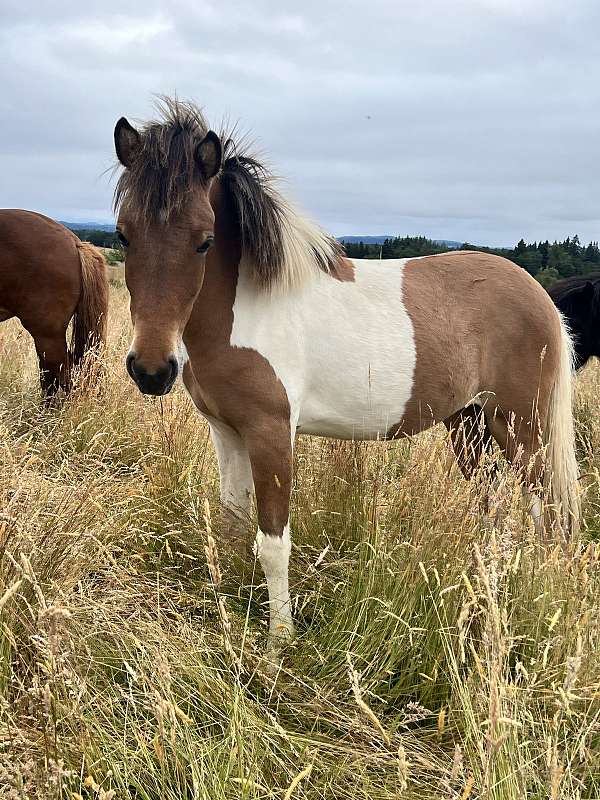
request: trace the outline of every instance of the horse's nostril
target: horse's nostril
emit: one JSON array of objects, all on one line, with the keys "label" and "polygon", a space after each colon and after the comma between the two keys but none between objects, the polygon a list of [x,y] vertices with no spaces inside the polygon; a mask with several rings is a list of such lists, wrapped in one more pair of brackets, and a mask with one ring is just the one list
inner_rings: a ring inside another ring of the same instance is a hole
[{"label": "horse's nostril", "polygon": [[171,372],[170,377],[171,382],[174,382],[176,380],[178,373],[178,363],[175,357],[171,356],[168,360],[168,363],[170,367]]},{"label": "horse's nostril", "polygon": [[126,368],[129,375],[135,381],[134,367],[135,361],[135,353],[129,353],[126,358]]}]

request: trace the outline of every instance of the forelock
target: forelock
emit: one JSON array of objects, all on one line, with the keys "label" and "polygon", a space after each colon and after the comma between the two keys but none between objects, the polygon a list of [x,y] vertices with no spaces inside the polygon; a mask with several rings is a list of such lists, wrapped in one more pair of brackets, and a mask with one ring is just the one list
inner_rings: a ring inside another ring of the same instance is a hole
[{"label": "forelock", "polygon": [[161,220],[166,221],[184,208],[193,189],[204,181],[196,161],[196,148],[206,135],[209,127],[200,109],[192,103],[164,97],[157,103],[158,119],[146,123],[140,130],[140,143],[130,166],[121,173],[116,186],[114,198],[115,211],[125,203],[131,213],[146,223]]}]

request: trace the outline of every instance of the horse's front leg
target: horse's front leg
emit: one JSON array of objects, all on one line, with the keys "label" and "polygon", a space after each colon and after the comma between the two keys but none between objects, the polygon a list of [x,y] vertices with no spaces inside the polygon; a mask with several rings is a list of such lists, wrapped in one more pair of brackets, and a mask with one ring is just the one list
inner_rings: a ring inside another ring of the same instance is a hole
[{"label": "horse's front leg", "polygon": [[233,538],[244,538],[250,527],[252,509],[253,479],[248,451],[241,437],[233,428],[214,418],[208,418],[212,440],[218,460],[220,479],[220,496],[223,512],[223,520]]},{"label": "horse's front leg", "polygon": [[244,438],[247,444],[253,473],[257,507],[258,529],[256,540],[256,550],[266,579],[269,601],[269,636],[267,652],[271,656],[276,655],[282,643],[292,637],[294,631],[291,612],[288,578],[288,569],[291,544],[289,521],[289,511],[292,480],[292,447],[289,423],[265,419],[263,423],[253,419],[252,430],[245,432]]}]

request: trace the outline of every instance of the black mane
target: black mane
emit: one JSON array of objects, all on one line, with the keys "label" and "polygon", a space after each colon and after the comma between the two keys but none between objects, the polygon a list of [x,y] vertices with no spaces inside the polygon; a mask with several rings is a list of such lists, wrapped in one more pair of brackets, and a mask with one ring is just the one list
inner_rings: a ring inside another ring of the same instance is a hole
[{"label": "black mane", "polygon": [[255,157],[243,151],[238,152],[238,148],[232,137],[222,132],[221,137],[224,147],[224,157],[220,179],[236,215],[240,233],[243,253],[253,264],[256,277],[259,283],[268,287],[283,267],[285,255],[283,240],[283,227],[285,223],[285,212],[278,194],[272,190],[272,177],[264,165]]}]

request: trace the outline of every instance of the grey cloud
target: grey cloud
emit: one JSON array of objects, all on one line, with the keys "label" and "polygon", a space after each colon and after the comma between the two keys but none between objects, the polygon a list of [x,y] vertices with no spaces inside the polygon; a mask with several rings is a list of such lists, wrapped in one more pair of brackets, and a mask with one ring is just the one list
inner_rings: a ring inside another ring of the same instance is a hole
[{"label": "grey cloud", "polygon": [[600,169],[596,155],[600,115],[599,6],[592,0],[459,0],[452,4],[436,0],[415,4],[372,2],[323,3],[312,0],[294,6],[262,0],[250,4],[233,2],[117,3],[32,2],[27,5],[6,0],[0,9],[1,93],[0,155],[3,175],[0,205],[32,207],[60,218],[109,220],[112,188],[104,171],[112,164],[112,128],[119,115],[143,119],[152,113],[152,93],[176,93],[202,104],[215,126],[226,116],[250,131],[276,172],[287,177],[286,190],[334,233],[414,233],[492,243],[510,243],[522,235],[531,239],[562,237],[577,231],[582,239],[600,238]]}]

